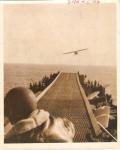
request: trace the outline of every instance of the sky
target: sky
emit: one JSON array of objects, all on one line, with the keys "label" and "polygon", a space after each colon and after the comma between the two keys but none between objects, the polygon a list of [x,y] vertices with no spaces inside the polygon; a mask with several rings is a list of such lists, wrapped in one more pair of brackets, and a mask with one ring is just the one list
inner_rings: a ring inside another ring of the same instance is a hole
[{"label": "sky", "polygon": [[[16,63],[49,64],[54,64],[77,65],[95,65],[116,66],[116,8],[115,4],[83,4],[79,5],[57,4],[24,4],[14,5],[16,4],[4,5],[4,63]],[[78,55],[70,54],[65,55],[62,53],[81,49],[88,48],[88,50],[81,52]]]}]

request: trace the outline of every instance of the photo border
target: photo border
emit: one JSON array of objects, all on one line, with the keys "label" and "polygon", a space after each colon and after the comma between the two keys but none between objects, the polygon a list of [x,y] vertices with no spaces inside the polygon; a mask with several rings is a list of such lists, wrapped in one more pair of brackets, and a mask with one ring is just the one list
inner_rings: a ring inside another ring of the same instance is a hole
[{"label": "photo border", "polygon": [[[4,59],[4,55],[3,48],[4,50],[3,31],[4,27],[3,22],[4,15],[3,8],[4,10],[4,5],[9,4],[50,4],[63,3],[68,4],[68,1],[64,0],[60,1],[61,0],[55,0],[47,1],[48,0],[44,1],[5,1],[1,1],[0,4],[0,86],[1,84],[0,91],[0,100],[1,98],[0,105],[0,121],[2,124],[0,123],[0,148],[4,149],[5,150],[41,150],[39,149],[46,150],[63,150],[70,149],[68,150],[89,149],[119,149],[120,147],[120,120],[118,116],[119,116],[120,112],[120,71],[120,48],[120,20],[119,22],[120,14],[120,1],[112,0],[111,0],[110,4],[112,1],[113,3],[115,2],[117,6],[117,13],[116,17],[117,23],[116,21],[117,32],[117,36],[116,34],[117,40],[117,50],[116,54],[117,56],[116,60],[117,66],[116,64],[117,72],[117,109],[118,127],[118,131],[117,129],[118,137],[118,142],[101,142],[95,143],[97,142],[89,143],[90,142],[84,143],[59,143],[61,144],[55,143],[47,143],[49,144],[43,143],[37,144],[33,143],[29,144],[4,144],[4,112],[3,114],[4,106],[3,102],[4,96],[4,73],[4,65],[3,61]],[[104,3],[103,1],[102,4]]]}]

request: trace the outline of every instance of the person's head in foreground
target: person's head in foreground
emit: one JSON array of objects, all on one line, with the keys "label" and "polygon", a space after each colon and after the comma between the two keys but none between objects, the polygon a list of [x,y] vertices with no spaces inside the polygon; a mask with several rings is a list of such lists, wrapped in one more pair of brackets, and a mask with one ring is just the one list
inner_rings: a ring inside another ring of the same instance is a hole
[{"label": "person's head in foreground", "polygon": [[5,142],[12,143],[27,143],[46,142],[72,142],[75,134],[75,130],[74,126],[72,122],[65,118],[56,118],[51,116],[48,112],[43,110],[37,109],[37,101],[35,96],[32,91],[26,88],[22,87],[18,87],[13,89],[8,92],[5,98],[5,116],[7,116],[13,126],[11,130],[9,132],[5,137]]}]

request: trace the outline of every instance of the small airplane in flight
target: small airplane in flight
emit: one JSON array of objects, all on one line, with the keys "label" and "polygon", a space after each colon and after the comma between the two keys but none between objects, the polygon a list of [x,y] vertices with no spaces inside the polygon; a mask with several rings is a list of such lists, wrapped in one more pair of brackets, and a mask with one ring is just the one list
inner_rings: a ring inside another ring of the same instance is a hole
[{"label": "small airplane in flight", "polygon": [[85,48],[87,49],[83,49],[74,51],[67,52],[62,54],[67,54],[74,53],[76,55],[81,51],[87,50],[89,48]]}]

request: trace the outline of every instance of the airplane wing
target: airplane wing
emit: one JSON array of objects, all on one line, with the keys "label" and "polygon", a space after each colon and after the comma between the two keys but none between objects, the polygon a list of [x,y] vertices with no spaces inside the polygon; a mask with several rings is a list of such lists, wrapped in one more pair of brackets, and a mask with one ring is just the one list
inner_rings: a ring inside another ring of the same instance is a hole
[{"label": "airplane wing", "polygon": [[76,51],[72,51],[70,52],[62,53],[65,54],[74,53]]},{"label": "airplane wing", "polygon": [[101,115],[97,117],[96,118],[96,119],[98,123],[99,121],[100,125],[101,123],[104,128],[108,128],[109,124],[109,116],[110,115],[105,114]]},{"label": "airplane wing", "polygon": [[74,51],[67,52],[62,54],[67,54],[76,52],[81,51],[87,50],[89,48],[85,48],[87,49],[83,49]]},{"label": "airplane wing", "polygon": [[97,122],[100,122],[98,123],[103,124],[101,125],[105,128],[107,128],[109,124],[110,110],[110,107],[108,106],[101,106],[103,107],[99,107],[99,108],[95,110],[94,114],[96,118]]},{"label": "airplane wing", "polygon": [[91,100],[96,97],[97,97],[100,92],[98,91],[96,91],[94,92],[89,95],[88,94],[88,99]]},{"label": "airplane wing", "polygon": [[77,50],[77,53],[79,51],[83,51],[89,49],[87,48],[85,49]]}]

